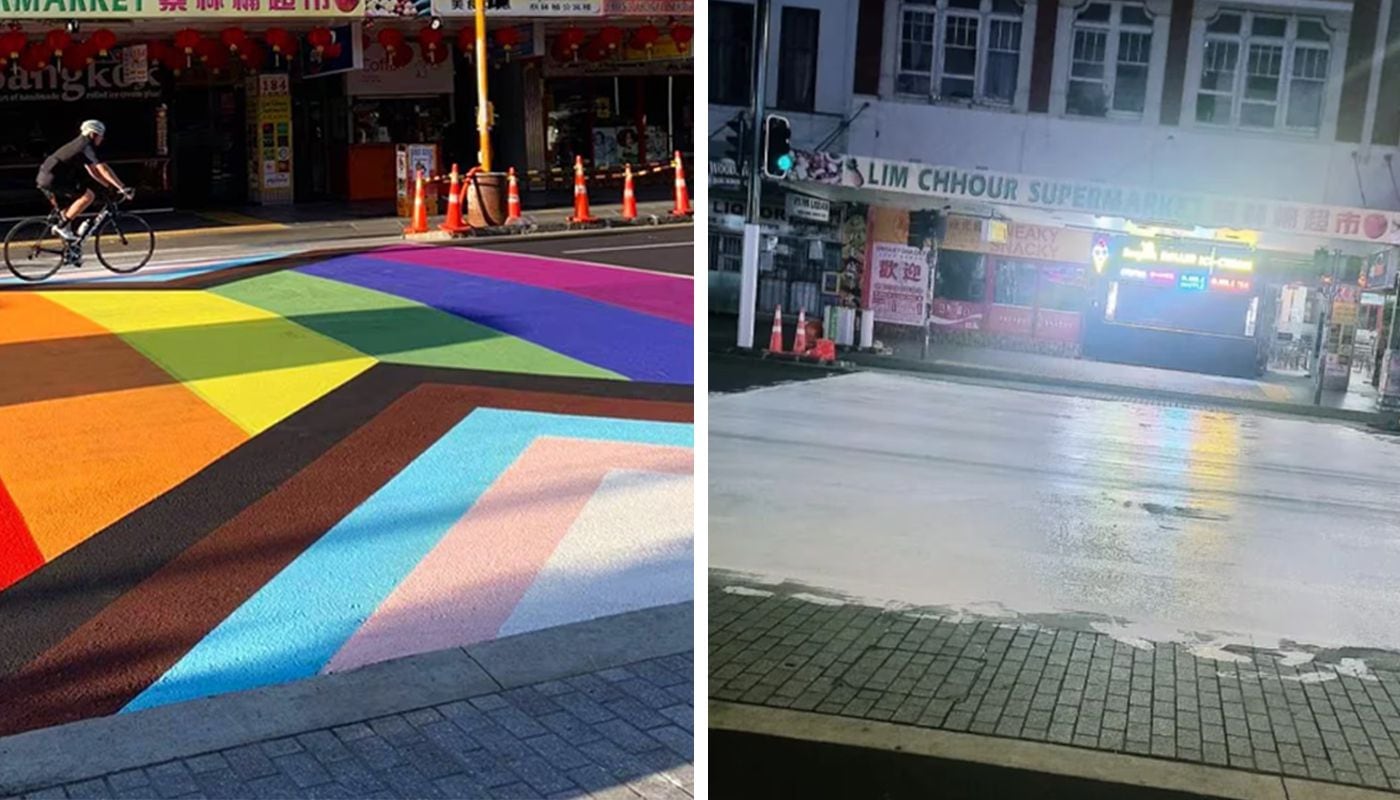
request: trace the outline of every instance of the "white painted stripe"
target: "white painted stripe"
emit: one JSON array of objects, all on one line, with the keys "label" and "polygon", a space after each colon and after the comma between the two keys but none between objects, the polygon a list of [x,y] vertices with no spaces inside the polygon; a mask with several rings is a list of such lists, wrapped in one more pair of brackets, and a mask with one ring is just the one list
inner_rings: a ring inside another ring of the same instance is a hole
[{"label": "white painted stripe", "polygon": [[[492,243],[483,242],[481,247],[492,252],[521,258],[544,259],[583,266],[635,272],[664,277],[694,281],[694,274],[682,273],[672,273],[651,269],[578,259],[565,258],[558,256],[547,254],[501,249],[485,246]],[[469,250],[473,245],[461,245]],[[678,244],[691,244],[691,242],[675,243]]]},{"label": "white painted stripe", "polygon": [[563,254],[580,254],[601,253],[625,251],[656,249],[674,247],[688,247],[693,246],[693,240],[683,242],[675,242],[608,247],[576,249],[562,251]]},{"label": "white painted stripe", "polygon": [[616,469],[610,471],[502,627],[501,637],[647,608],[693,599],[694,475]]}]

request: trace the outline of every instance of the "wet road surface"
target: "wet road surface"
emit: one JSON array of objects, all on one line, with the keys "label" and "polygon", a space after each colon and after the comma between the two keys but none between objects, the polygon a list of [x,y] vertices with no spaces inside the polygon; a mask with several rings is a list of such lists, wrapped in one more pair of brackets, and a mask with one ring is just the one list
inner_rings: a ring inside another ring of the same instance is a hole
[{"label": "wet road surface", "polygon": [[802,582],[858,597],[1043,621],[1081,620],[1122,637],[1290,649],[1298,645],[1400,649],[1400,440],[1328,422],[1071,397],[868,373],[710,397],[710,565],[715,568]]}]

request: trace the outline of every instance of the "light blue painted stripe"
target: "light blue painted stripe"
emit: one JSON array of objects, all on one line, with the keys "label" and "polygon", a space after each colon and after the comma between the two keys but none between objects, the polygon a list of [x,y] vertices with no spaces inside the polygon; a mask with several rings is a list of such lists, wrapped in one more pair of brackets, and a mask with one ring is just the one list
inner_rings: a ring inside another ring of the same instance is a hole
[{"label": "light blue painted stripe", "polygon": [[124,707],[125,712],[314,676],[504,471],[538,436],[546,436],[693,447],[693,426],[686,424],[584,417],[482,408],[477,409],[302,554],[204,638],[159,679]]},{"label": "light blue painted stripe", "polygon": [[[127,282],[165,282],[232,268],[269,261],[286,256],[286,252],[245,257],[191,267],[160,271],[160,267],[148,267],[131,275],[111,274],[100,274],[89,277],[56,278],[48,280],[42,285],[83,285],[96,283]],[[23,282],[6,274],[0,280],[0,285],[11,284],[21,285]],[[64,274],[61,270],[58,275]]]}]

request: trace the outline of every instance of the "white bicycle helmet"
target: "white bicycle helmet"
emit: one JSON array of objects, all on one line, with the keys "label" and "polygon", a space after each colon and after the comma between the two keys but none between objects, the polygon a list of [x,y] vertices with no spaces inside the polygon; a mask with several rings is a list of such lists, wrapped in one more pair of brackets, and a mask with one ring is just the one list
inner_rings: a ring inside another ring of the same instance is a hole
[{"label": "white bicycle helmet", "polygon": [[81,123],[80,132],[83,135],[95,134],[105,136],[106,127],[104,123],[98,120],[90,119]]}]

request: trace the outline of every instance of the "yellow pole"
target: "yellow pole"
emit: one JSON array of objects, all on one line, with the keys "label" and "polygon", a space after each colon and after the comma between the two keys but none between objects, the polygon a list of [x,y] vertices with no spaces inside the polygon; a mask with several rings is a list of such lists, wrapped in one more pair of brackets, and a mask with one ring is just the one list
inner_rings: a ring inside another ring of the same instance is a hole
[{"label": "yellow pole", "polygon": [[479,163],[483,172],[491,172],[490,125],[487,86],[487,63],[486,28],[485,5],[488,0],[474,0],[475,10],[475,41],[478,103]]}]

